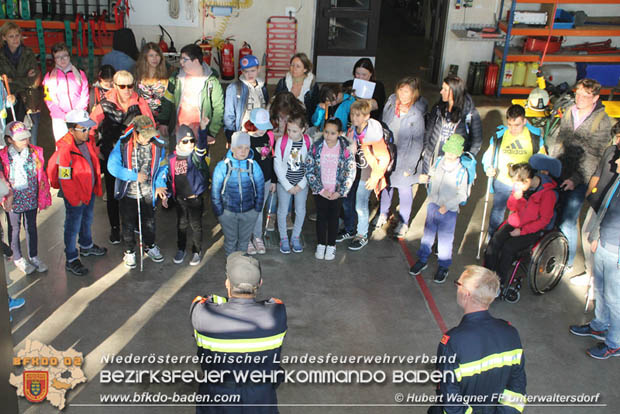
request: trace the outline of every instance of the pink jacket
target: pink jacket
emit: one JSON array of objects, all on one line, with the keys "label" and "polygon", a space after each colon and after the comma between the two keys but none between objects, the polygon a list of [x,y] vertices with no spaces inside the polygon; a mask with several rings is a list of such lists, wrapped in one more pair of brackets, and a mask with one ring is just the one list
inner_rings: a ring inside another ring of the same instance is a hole
[{"label": "pink jacket", "polygon": [[[38,196],[38,206],[40,212],[52,204],[49,181],[47,175],[44,165],[43,149],[39,146],[29,145],[29,151],[36,156],[35,160],[37,168],[37,178],[39,187]],[[9,145],[0,150],[0,159],[2,163],[4,176],[5,176],[8,183],[10,175],[10,164],[8,154]]]},{"label": "pink jacket", "polygon": [[45,90],[45,100],[50,112],[51,118],[64,120],[66,114],[73,109],[81,109],[88,110],[89,96],[89,86],[87,78],[83,70],[79,70],[81,77],[81,83],[78,83],[73,69],[66,73],[61,70],[55,68],[46,74],[43,83]]}]

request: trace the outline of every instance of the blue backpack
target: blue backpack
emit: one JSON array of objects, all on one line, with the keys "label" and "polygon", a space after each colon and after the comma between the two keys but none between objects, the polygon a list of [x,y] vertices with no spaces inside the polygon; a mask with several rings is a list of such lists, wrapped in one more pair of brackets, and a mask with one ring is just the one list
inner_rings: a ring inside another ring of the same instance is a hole
[{"label": "blue backpack", "polygon": [[[469,152],[464,152],[460,157],[461,167],[457,175],[457,186],[460,185],[465,177],[467,180],[467,197],[469,197],[474,182],[476,177],[476,170],[477,162],[474,155]],[[443,157],[444,156],[441,156],[436,160],[435,167],[436,168]],[[465,206],[467,201],[465,201],[459,204]]]}]

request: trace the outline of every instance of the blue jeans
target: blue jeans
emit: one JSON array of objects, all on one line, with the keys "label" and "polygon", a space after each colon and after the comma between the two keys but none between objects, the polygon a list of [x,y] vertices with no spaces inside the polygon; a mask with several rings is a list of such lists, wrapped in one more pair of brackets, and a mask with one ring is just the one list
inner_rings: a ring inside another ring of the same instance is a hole
[{"label": "blue jeans", "polygon": [[421,245],[417,255],[420,261],[426,263],[431,253],[431,249],[435,239],[435,235],[437,235],[438,247],[438,263],[440,267],[447,268],[451,265],[452,259],[452,250],[457,213],[458,212],[448,211],[443,215],[439,213],[439,206],[433,203],[429,203],[427,209],[427,213]]},{"label": "blue jeans", "polygon": [[571,191],[560,191],[560,215],[559,228],[566,237],[568,241],[569,251],[567,266],[572,266],[576,253],[578,238],[577,222],[585,196],[586,191],[587,189],[585,184],[581,184]]},{"label": "blue jeans", "polygon": [[489,239],[490,239],[504,220],[506,207],[507,207],[507,202],[512,190],[512,186],[501,182],[497,180],[493,180],[493,206],[490,215],[488,231]]},{"label": "blue jeans", "polygon": [[79,253],[76,244],[76,236],[78,239],[78,243],[81,248],[87,249],[93,246],[91,226],[93,221],[93,214],[95,199],[94,194],[88,204],[82,204],[78,206],[72,206],[64,199],[66,214],[64,228],[64,238],[66,258],[67,262],[71,262],[79,258]]},{"label": "blue jeans", "polygon": [[355,204],[357,189],[359,184],[359,180],[355,180],[347,196],[343,201],[343,209],[344,215],[343,215],[345,231],[351,234],[355,233],[357,218],[357,214],[355,208]]},{"label": "blue jeans", "polygon": [[599,240],[599,245],[594,255],[594,284],[595,306],[595,317],[590,323],[591,329],[599,331],[608,331],[606,336],[605,343],[611,348],[620,348],[620,271],[618,263],[619,253],[619,247],[610,245],[603,246]]},{"label": "blue jeans", "polygon": [[360,235],[364,237],[368,237],[369,219],[369,201],[371,190],[366,190],[366,181],[360,180],[356,193],[356,197],[355,208],[357,215],[357,235]]},{"label": "blue jeans", "polygon": [[292,238],[299,238],[301,234],[306,212],[306,204],[308,192],[309,191],[308,186],[304,187],[301,191],[293,195],[286,190],[281,184],[277,184],[277,191],[278,202],[277,211],[277,223],[280,236],[280,239],[288,239],[286,218],[291,199],[295,199],[295,215],[294,226],[292,232]]}]

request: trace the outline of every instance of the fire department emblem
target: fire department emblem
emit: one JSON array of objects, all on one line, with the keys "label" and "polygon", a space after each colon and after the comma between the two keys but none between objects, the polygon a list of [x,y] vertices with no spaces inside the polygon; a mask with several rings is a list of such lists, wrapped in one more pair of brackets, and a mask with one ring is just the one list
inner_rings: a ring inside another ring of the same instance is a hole
[{"label": "fire department emblem", "polygon": [[48,371],[23,371],[23,389],[25,398],[30,402],[37,403],[44,401],[48,393],[49,375]]}]

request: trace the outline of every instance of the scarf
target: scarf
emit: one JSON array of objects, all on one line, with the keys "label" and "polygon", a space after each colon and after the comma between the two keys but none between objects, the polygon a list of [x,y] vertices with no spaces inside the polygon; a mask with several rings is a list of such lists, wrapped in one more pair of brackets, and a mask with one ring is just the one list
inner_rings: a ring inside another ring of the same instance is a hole
[{"label": "scarf", "polygon": [[189,155],[191,155],[194,150],[195,149],[192,149],[188,151],[184,151],[180,149],[180,145],[177,144],[176,149],[176,155],[179,157],[189,157]]},{"label": "scarf", "polygon": [[10,180],[13,189],[18,190],[25,190],[28,186],[28,175],[25,168],[30,154],[29,148],[27,147],[19,153],[12,144],[9,148],[9,153],[11,157]]},{"label": "scarf", "polygon": [[11,64],[15,67],[17,67],[19,63],[22,54],[23,48],[22,44],[19,46],[14,53],[9,50],[8,44],[5,43],[3,49],[4,47],[4,53],[8,59]]},{"label": "scarf", "polygon": [[395,108],[395,116],[398,118],[400,118],[401,112],[401,105],[402,107],[402,108],[406,108],[410,109],[413,104],[413,101],[412,101],[408,104],[402,104],[397,98]]}]

